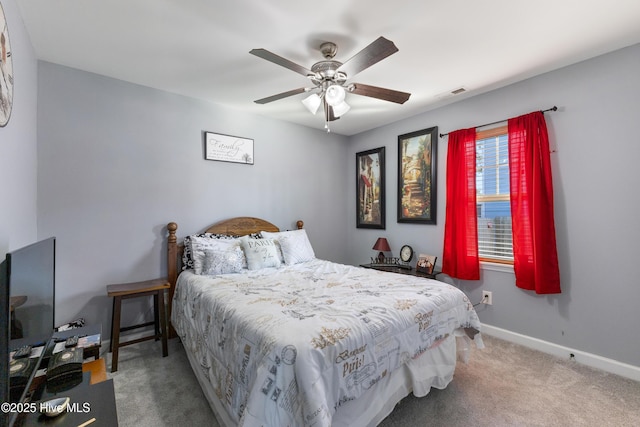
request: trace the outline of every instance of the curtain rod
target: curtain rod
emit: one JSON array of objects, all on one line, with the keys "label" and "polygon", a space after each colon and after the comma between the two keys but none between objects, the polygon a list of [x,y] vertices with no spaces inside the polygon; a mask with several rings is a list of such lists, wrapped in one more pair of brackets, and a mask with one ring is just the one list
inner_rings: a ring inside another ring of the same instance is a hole
[{"label": "curtain rod", "polygon": [[[473,128],[477,128],[484,127],[496,124],[503,122],[509,119],[504,119],[506,120],[501,120],[489,123],[476,126]],[[557,106],[554,106],[550,108],[545,110],[541,110],[542,114],[543,113],[551,111],[557,111]],[[439,135],[441,138],[448,135],[450,133],[440,133]]]}]

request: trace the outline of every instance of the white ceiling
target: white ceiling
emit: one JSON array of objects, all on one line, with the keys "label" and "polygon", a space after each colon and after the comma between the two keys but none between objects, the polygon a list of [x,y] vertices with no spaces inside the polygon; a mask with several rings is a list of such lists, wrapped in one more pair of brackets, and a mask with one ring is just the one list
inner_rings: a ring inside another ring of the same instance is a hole
[{"label": "white ceiling", "polygon": [[[357,82],[411,93],[411,99],[402,105],[351,94],[347,98],[352,110],[330,126],[333,133],[353,135],[457,100],[493,89],[592,57],[640,42],[640,0],[394,0],[277,0],[55,0],[16,0],[39,59],[171,92],[208,100],[229,107],[321,129],[325,126],[322,114],[312,116],[300,102],[304,94],[262,105],[254,104],[254,100],[309,85],[308,79],[299,74],[249,54],[252,48],[264,48],[307,68],[323,58],[318,49],[321,42],[329,40],[338,44],[337,60],[344,62],[380,36],[393,40],[399,51],[355,76],[348,82]],[[453,97],[450,92],[462,86],[468,91]]]}]

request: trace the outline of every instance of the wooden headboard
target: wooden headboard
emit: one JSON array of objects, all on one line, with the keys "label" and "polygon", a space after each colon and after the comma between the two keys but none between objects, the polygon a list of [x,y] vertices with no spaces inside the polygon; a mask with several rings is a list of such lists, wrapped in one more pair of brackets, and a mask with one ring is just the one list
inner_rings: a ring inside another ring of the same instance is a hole
[{"label": "wooden headboard", "polygon": [[[259,232],[261,231],[276,232],[280,231],[278,227],[267,221],[259,218],[251,217],[236,217],[220,221],[212,225],[203,232],[210,233],[223,234],[235,236],[241,236]],[[171,316],[173,297],[178,276],[182,268],[182,257],[184,249],[183,244],[178,244],[176,233],[178,226],[174,221],[167,224],[168,237],[167,242],[167,276],[170,283],[167,314],[170,322]],[[300,220],[295,223],[298,230],[303,228],[303,221]],[[175,330],[170,326],[169,338],[176,336]]]}]

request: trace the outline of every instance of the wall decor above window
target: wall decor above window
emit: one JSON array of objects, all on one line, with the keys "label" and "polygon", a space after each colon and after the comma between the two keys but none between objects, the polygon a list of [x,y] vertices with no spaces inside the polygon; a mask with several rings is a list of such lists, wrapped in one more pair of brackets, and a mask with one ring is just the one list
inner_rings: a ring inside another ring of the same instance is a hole
[{"label": "wall decor above window", "polygon": [[436,195],[437,161],[437,126],[398,136],[398,202],[397,223],[413,223],[436,224],[436,217],[437,199]]},{"label": "wall decor above window", "polygon": [[254,165],[254,140],[240,137],[220,134],[209,132],[205,132],[205,159]]},{"label": "wall decor above window", "polygon": [[357,228],[366,228],[385,229],[385,147],[382,147],[374,149],[356,153],[356,176],[357,186],[356,190],[357,198]]}]

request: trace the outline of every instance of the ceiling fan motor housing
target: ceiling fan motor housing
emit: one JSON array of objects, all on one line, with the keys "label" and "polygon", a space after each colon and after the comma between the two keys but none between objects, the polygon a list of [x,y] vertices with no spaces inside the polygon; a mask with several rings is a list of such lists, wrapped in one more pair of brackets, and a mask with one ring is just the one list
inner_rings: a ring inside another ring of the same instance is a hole
[{"label": "ceiling fan motor housing", "polygon": [[346,75],[343,73],[338,73],[337,71],[340,66],[342,66],[341,62],[333,60],[327,60],[323,61],[320,61],[316,63],[311,67],[311,71],[314,73],[314,77],[318,80],[322,81],[333,80],[340,83],[346,81]]},{"label": "ceiling fan motor housing", "polygon": [[322,54],[325,59],[333,59],[337,52],[337,46],[335,43],[331,42],[325,42],[320,45],[320,50]]}]

